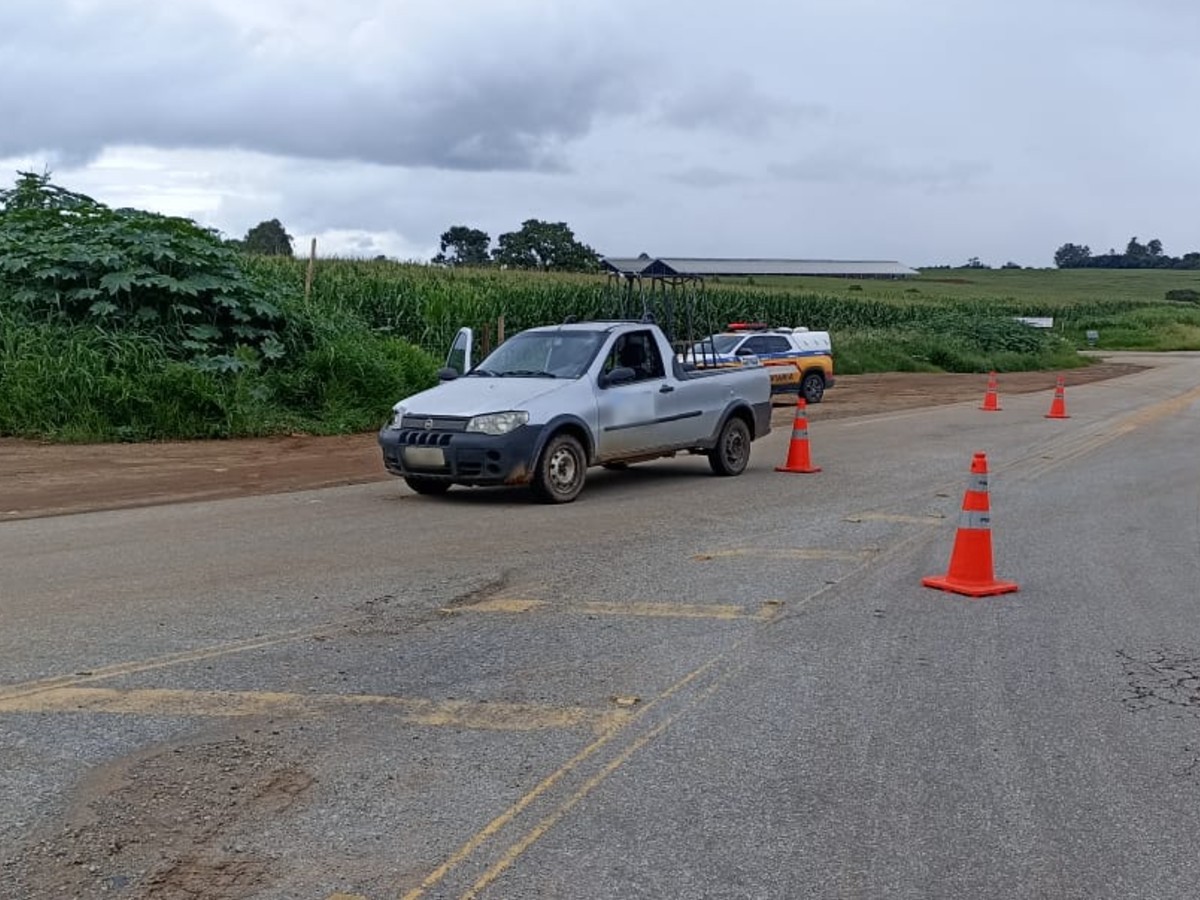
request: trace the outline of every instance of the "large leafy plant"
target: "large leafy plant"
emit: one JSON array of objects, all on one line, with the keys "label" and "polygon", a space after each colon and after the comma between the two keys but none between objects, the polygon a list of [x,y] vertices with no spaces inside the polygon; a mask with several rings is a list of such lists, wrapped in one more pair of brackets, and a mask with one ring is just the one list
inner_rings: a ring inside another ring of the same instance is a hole
[{"label": "large leafy plant", "polygon": [[0,191],[0,286],[7,298],[33,320],[94,325],[104,330],[153,332],[172,356],[189,360],[201,369],[235,371],[284,355],[284,345],[276,331],[283,326],[279,309],[239,263],[239,255],[214,232],[186,219],[125,208],[115,210],[87,196],[51,184],[49,174],[21,173],[13,189]]}]

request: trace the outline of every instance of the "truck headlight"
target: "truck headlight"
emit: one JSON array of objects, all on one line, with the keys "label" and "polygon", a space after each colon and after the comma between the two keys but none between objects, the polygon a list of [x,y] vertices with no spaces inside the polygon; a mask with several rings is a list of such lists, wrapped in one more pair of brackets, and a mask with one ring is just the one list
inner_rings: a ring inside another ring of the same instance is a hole
[{"label": "truck headlight", "polygon": [[401,406],[397,406],[393,408],[392,417],[388,427],[392,430],[399,430],[402,426],[402,421],[407,412],[405,408]]},{"label": "truck headlight", "polygon": [[467,424],[466,431],[491,435],[500,435],[508,433],[527,423],[530,415],[525,411],[508,411],[472,417]]}]

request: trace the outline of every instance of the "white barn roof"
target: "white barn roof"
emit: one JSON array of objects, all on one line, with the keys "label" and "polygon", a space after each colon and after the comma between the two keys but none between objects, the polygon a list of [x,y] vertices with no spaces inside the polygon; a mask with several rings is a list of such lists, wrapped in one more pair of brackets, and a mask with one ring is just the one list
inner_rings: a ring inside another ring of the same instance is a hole
[{"label": "white barn roof", "polygon": [[868,277],[902,277],[920,275],[918,271],[896,261],[868,260],[818,260],[661,257],[657,259],[605,257],[602,261],[608,270],[628,274],[717,276],[752,276],[756,275]]}]

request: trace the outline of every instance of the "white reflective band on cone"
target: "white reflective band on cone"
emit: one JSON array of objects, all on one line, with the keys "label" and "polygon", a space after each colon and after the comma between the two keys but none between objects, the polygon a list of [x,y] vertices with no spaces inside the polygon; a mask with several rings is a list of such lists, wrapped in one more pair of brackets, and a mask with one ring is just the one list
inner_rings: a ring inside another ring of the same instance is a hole
[{"label": "white reflective band on cone", "polygon": [[793,429],[792,436],[793,439],[806,438],[808,434],[807,429]]},{"label": "white reflective band on cone", "polygon": [[984,474],[974,474],[969,477],[967,490],[977,492],[988,492],[988,475]]},{"label": "white reflective band on cone", "polygon": [[990,512],[974,511],[964,511],[960,513],[959,528],[983,530],[990,530],[991,519]]}]

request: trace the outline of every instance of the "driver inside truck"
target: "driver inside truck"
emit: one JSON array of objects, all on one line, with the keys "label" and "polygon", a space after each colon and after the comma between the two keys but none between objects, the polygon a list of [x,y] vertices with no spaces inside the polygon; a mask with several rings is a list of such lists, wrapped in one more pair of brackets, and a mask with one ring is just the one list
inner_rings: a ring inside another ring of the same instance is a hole
[{"label": "driver inside truck", "polygon": [[647,332],[636,332],[620,336],[605,366],[605,372],[617,367],[625,367],[634,370],[636,381],[663,377],[664,373],[660,355],[651,335]]}]

